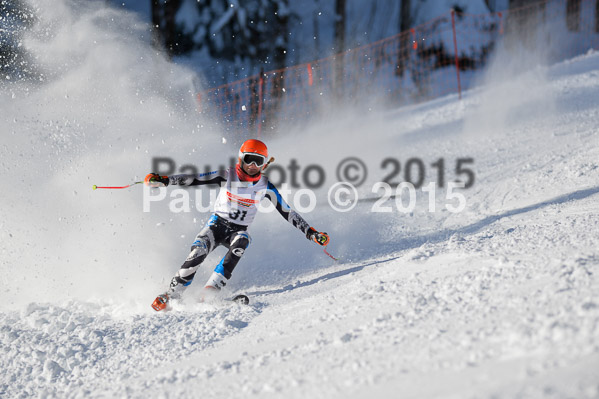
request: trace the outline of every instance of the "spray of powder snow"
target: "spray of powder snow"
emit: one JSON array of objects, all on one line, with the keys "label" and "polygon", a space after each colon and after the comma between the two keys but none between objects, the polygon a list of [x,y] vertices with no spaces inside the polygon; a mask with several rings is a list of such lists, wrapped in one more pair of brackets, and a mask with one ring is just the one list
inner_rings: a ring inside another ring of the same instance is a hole
[{"label": "spray of powder snow", "polygon": [[[547,68],[551,58],[564,51],[565,43],[556,40],[559,36],[550,41],[546,24],[541,23],[532,12],[528,19],[512,27],[498,44],[490,63],[484,74],[479,75],[477,85],[483,88],[482,103],[472,105],[467,117],[464,132],[470,138],[496,136],[511,130],[515,120],[522,123],[522,119],[547,121],[549,126],[555,103],[554,95],[550,91],[546,76]],[[552,27],[548,30],[558,31],[560,27]]]},{"label": "spray of powder snow", "polygon": [[[481,189],[492,200],[494,188],[486,183],[487,177],[505,170],[505,166],[494,164],[497,149],[510,153],[513,134],[526,134],[527,121],[544,124],[550,130],[556,102],[555,97],[545,75],[549,59],[562,51],[560,44],[528,47],[535,41],[525,43],[510,36],[506,41],[498,43],[498,50],[485,73],[480,75],[475,92],[483,92],[482,96],[465,93],[462,101],[457,101],[457,95],[452,95],[415,106],[404,107],[394,112],[381,112],[385,107],[382,99],[372,98],[372,111],[347,110],[322,102],[321,109],[326,117],[308,126],[290,129],[289,133],[271,141],[271,151],[276,152],[283,163],[295,157],[305,169],[297,171],[299,177],[309,164],[319,164],[327,173],[325,188],[316,194],[319,204],[326,203],[326,189],[336,182],[335,169],[343,158],[359,157],[368,167],[368,177],[359,190],[362,197],[381,196],[383,190],[373,191],[374,184],[385,179],[397,182],[405,180],[407,160],[422,160],[425,170],[424,184],[438,181],[436,162],[444,160],[445,187],[435,188],[434,211],[430,212],[429,195],[420,190],[416,191],[416,206],[413,212],[400,213],[392,200],[382,204],[389,212],[373,212],[373,202],[362,203],[351,212],[338,214],[325,205],[305,217],[317,228],[327,230],[332,238],[329,249],[351,261],[363,261],[381,254],[404,253],[429,242],[444,241],[464,227],[475,224],[492,211],[488,204],[472,200]],[[464,176],[455,176],[457,159],[473,159],[473,164],[467,164],[477,179],[474,188],[462,191],[467,204],[463,212],[451,215],[446,209],[447,183]],[[288,256],[290,252],[314,268],[326,263],[316,252],[290,245],[281,255],[277,241],[268,246],[273,266],[295,264]],[[545,27],[532,20],[530,27],[519,27],[528,32],[535,32],[538,41],[543,39]],[[273,221],[267,229],[276,229],[278,238],[286,233]],[[401,168],[396,175],[389,159],[400,161]],[[514,131],[514,126],[524,126],[524,131]],[[530,152],[534,151],[534,143],[526,143],[531,145]]]},{"label": "spray of powder snow", "polygon": [[[0,195],[3,210],[1,275],[8,301],[3,301],[4,306],[40,301],[89,300],[112,301],[147,309],[147,302],[164,289],[186,256],[193,238],[208,217],[208,213],[171,213],[167,202],[153,205],[150,213],[142,213],[142,190],[139,186],[126,190],[92,191],[92,185],[123,185],[141,179],[149,171],[152,157],[163,156],[174,158],[178,165],[221,165],[236,154],[241,139],[223,143],[221,133],[202,127],[207,125],[195,111],[193,74],[169,62],[152,48],[149,27],[130,14],[110,8],[100,1],[81,3],[62,0],[54,2],[35,2],[30,4],[37,20],[22,38],[22,45],[31,55],[41,79],[4,86],[0,98],[3,113],[0,117],[0,127],[5,135],[1,156],[6,188]],[[237,286],[286,283],[294,276],[331,264],[322,251],[275,213],[259,216],[252,234],[255,240],[235,276]],[[346,125],[342,124],[325,139],[319,138],[323,124],[307,133],[299,146],[294,132],[287,138],[269,141],[272,153],[285,164],[293,157],[303,162],[323,163],[329,172],[337,159],[331,158],[328,149],[341,138],[347,139]],[[328,210],[321,198],[319,209],[304,216],[313,225],[334,235],[337,244],[330,249],[345,253],[373,224],[365,225],[364,219],[344,218]],[[198,275],[203,280],[224,252],[215,250]],[[354,148],[344,148],[342,140],[336,146],[340,156]]]},{"label": "spray of powder snow", "polygon": [[[149,172],[152,156],[173,157],[179,165],[223,165],[237,150],[241,139],[223,144],[221,133],[207,129],[195,110],[193,74],[169,62],[151,47],[149,29],[132,15],[108,7],[102,2],[81,3],[65,1],[33,3],[37,23],[24,36],[22,45],[32,56],[43,81],[20,83],[6,87],[1,96],[3,112],[0,123],[7,136],[2,155],[8,189],[0,195],[5,213],[2,230],[2,277],[10,299],[6,304],[73,299],[140,303],[145,310],[147,299],[164,290],[189,251],[189,246],[207,218],[209,213],[171,213],[167,202],[152,205],[150,214],[142,212],[142,189],[138,186],[128,190],[91,191],[91,185],[123,185],[139,179]],[[385,138],[398,132],[379,117],[350,118],[350,112],[331,110],[329,118],[311,127],[297,128],[278,138],[264,136],[279,164],[286,167],[295,157],[304,169],[310,164],[319,164],[327,171],[325,186],[318,191],[318,205],[313,212],[302,212],[310,224],[333,235],[330,250],[347,261],[362,260],[383,250],[379,245],[389,221],[389,215],[370,215],[368,208],[341,215],[327,206],[326,190],[335,180],[335,165],[346,156],[358,156],[370,163],[378,164]],[[253,242],[231,282],[233,288],[286,283],[297,276],[331,265],[332,260],[275,212],[259,216],[252,229]],[[207,259],[197,278],[203,281],[223,254],[222,247]],[[364,131],[375,133],[381,137],[364,144]],[[388,155],[402,155],[391,147]],[[381,179],[373,175],[369,181]]]},{"label": "spray of powder snow", "polygon": [[230,149],[221,143],[220,137],[202,128],[203,124],[195,111],[193,77],[191,73],[170,63],[150,46],[150,29],[133,16],[107,7],[104,2],[75,2],[63,0],[51,2],[41,1],[32,5],[37,22],[22,38],[22,46],[33,56],[41,82],[24,82],[6,86],[0,98],[1,104],[0,128],[3,132],[2,161],[6,190],[2,190],[2,284],[10,301],[2,301],[7,305],[23,302],[64,300],[70,298],[101,298],[106,301],[115,296],[131,297],[156,291],[176,242],[169,238],[178,237],[177,217],[159,209],[151,214],[141,213],[141,190],[113,191],[92,191],[92,185],[123,185],[141,179],[148,172],[151,155],[159,153],[183,160]]},{"label": "spray of powder snow", "polygon": [[[6,304],[69,299],[116,301],[147,311],[147,302],[165,287],[186,256],[191,242],[210,214],[195,212],[171,213],[167,202],[154,204],[150,213],[142,212],[142,189],[91,191],[91,185],[122,185],[144,178],[154,156],[169,156],[179,165],[223,165],[236,154],[241,138],[223,143],[220,132],[208,129],[195,111],[193,74],[170,63],[151,47],[149,28],[130,15],[107,7],[101,2],[78,3],[61,0],[48,5],[45,1],[35,5],[37,22],[24,38],[23,46],[33,54],[45,81],[10,86],[0,94],[1,109],[0,126],[7,139],[1,149],[6,188],[0,195],[3,210],[1,275],[10,299]],[[418,247],[429,240],[443,239],[439,232],[450,222],[464,225],[477,217],[471,203],[461,215],[447,215],[442,190],[437,196],[437,212],[429,212],[428,197],[419,191],[414,212],[398,213],[392,200],[382,205],[391,207],[392,212],[373,212],[373,202],[362,203],[349,213],[334,212],[327,204],[327,190],[337,181],[336,168],[342,159],[358,156],[368,167],[367,179],[359,189],[361,197],[381,196],[382,191],[372,192],[373,185],[391,174],[390,166],[383,167],[384,160],[391,157],[404,163],[411,158],[420,158],[426,165],[425,182],[436,181],[436,171],[429,165],[442,157],[451,162],[460,157],[481,155],[469,153],[468,142],[482,139],[480,131],[497,131],[500,139],[520,96],[510,92],[488,97],[497,103],[477,104],[453,101],[453,96],[386,114],[374,98],[371,112],[357,112],[322,103],[324,118],[305,126],[293,127],[276,136],[263,135],[271,154],[287,173],[286,182],[291,183],[290,161],[296,159],[300,167],[297,173],[301,187],[306,188],[303,174],[309,165],[319,165],[325,172],[325,184],[315,191],[317,205],[312,212],[300,212],[314,228],[331,233],[330,251],[348,263]],[[332,265],[332,261],[275,212],[259,214],[250,232],[253,240],[229,285],[235,290],[266,285],[284,286],[304,274]],[[208,257],[196,278],[201,284],[224,253],[222,247]],[[290,204],[301,211],[300,204],[293,201],[297,187],[291,187]],[[493,129],[481,129],[482,124],[491,121]],[[391,180],[402,181],[404,170]],[[275,183],[281,174],[270,173]]]}]

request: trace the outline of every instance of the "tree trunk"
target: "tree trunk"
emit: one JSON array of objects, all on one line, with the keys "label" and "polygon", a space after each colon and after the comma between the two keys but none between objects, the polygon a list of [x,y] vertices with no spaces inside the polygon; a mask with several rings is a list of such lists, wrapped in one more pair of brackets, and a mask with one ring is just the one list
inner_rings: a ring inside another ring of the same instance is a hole
[{"label": "tree trunk", "polygon": [[[286,61],[288,41],[289,15],[280,11],[280,6],[277,13],[276,32],[274,62],[275,69],[282,69],[286,67]],[[281,3],[283,3],[285,8],[288,8],[287,0],[281,0]]]},{"label": "tree trunk", "polygon": [[344,72],[344,67],[343,60],[344,62],[345,41],[346,19],[346,0],[336,0],[335,7],[335,18],[336,16],[334,33],[335,47],[335,51],[337,55],[335,62],[335,87],[334,91],[341,97],[342,93]]},{"label": "tree trunk", "polygon": [[163,38],[162,39],[161,22],[162,8],[159,0],[150,0],[151,4],[152,29],[152,43],[154,47],[159,49],[162,48]]},{"label": "tree trunk", "polygon": [[176,22],[175,20],[177,11],[181,5],[181,0],[166,0],[164,6],[164,37],[165,45],[169,54],[173,55],[178,53],[177,42]]},{"label": "tree trunk", "polygon": [[402,0],[401,5],[399,30],[401,34],[400,37],[400,42],[396,74],[402,78],[407,67],[410,56],[410,41],[411,37],[409,30],[411,27],[411,4],[410,0]]},{"label": "tree trunk", "polygon": [[[277,119],[284,93],[283,90],[285,87],[285,74],[288,40],[289,15],[286,11],[282,12],[280,3],[276,15],[275,51],[273,59],[276,73],[269,76],[272,80],[270,88],[270,97],[271,101],[268,102],[268,109],[264,108],[265,122],[270,127],[276,127]],[[281,0],[282,6],[288,10],[287,0]],[[266,107],[266,103],[263,105]]]},{"label": "tree trunk", "polygon": [[580,30],[581,5],[581,0],[568,0],[566,6],[566,14],[567,14],[566,18],[567,26],[570,31],[576,32]]},{"label": "tree trunk", "polygon": [[336,0],[335,11],[335,29],[334,33],[335,37],[335,51],[338,53],[345,51],[345,41],[346,19],[346,0]]}]

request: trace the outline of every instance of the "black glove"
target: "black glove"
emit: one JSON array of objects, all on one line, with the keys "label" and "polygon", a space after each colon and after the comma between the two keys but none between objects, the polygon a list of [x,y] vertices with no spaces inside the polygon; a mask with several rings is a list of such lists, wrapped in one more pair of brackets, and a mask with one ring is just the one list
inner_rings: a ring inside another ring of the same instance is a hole
[{"label": "black glove", "polygon": [[147,186],[154,187],[164,187],[169,185],[169,180],[168,176],[161,176],[155,173],[150,173],[145,177],[144,182]]},{"label": "black glove", "polygon": [[318,231],[311,227],[310,227],[306,233],[307,240],[308,239],[312,241],[313,241],[322,246],[326,246],[329,242],[330,238],[327,233],[322,232],[318,232]]}]

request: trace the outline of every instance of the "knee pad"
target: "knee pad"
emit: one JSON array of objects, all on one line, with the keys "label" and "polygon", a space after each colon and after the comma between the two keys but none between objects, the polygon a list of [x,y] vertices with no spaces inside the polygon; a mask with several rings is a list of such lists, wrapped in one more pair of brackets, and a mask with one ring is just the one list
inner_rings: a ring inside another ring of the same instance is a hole
[{"label": "knee pad", "polygon": [[251,240],[248,234],[244,232],[236,236],[232,241],[229,247],[231,254],[239,258],[244,254],[245,250],[250,244]]},{"label": "knee pad", "polygon": [[179,272],[178,276],[184,279],[184,280],[192,278],[195,273],[197,269],[207,256],[209,252],[207,246],[204,242],[200,241],[196,241],[192,247],[191,251],[185,260]]},{"label": "knee pad", "polygon": [[230,279],[233,271],[251,240],[249,234],[245,231],[236,233],[229,245],[229,250],[216,267],[214,271],[217,273],[222,274],[226,279]]},{"label": "knee pad", "polygon": [[192,249],[195,246],[199,246],[203,244],[207,249],[209,253],[215,246],[215,237],[213,232],[210,226],[205,226],[198,234],[195,239],[192,245]]},{"label": "knee pad", "polygon": [[191,261],[198,258],[202,256],[206,256],[208,253],[208,244],[205,239],[197,239],[192,245],[190,253],[186,259],[186,262]]},{"label": "knee pad", "polygon": [[[234,250],[237,249],[241,249],[241,251],[236,251],[242,253],[243,255],[243,250],[244,250],[248,247],[251,242],[251,238],[248,232],[246,231],[242,231],[244,232],[239,232],[235,235],[230,244],[230,248]],[[235,255],[240,256],[242,255],[239,255],[235,254]]]}]

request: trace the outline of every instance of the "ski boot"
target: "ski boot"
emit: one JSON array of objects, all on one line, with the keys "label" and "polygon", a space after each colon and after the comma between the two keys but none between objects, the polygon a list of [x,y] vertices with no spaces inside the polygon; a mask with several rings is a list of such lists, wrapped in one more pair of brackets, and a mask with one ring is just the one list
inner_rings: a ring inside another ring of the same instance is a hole
[{"label": "ski boot", "polygon": [[225,287],[226,283],[226,278],[222,274],[217,272],[213,272],[208,280],[205,285],[202,291],[201,302],[210,302],[216,298],[219,298],[221,295],[221,289]]},{"label": "ski boot", "polygon": [[214,271],[209,279],[206,283],[205,285],[205,289],[210,290],[214,290],[219,291],[226,286],[226,279],[224,275],[218,272]]},{"label": "ski boot", "polygon": [[[186,285],[179,283],[176,275],[171,281],[169,288],[164,294],[158,295],[152,304],[152,308],[157,311],[161,311],[166,308],[170,300],[176,300],[180,299],[182,292],[186,290]],[[188,285],[192,282],[190,281],[186,284]]]},{"label": "ski boot", "polygon": [[167,293],[163,293],[165,294],[158,295],[152,304],[152,308],[157,311],[161,311],[165,309],[170,299],[169,295]]}]

